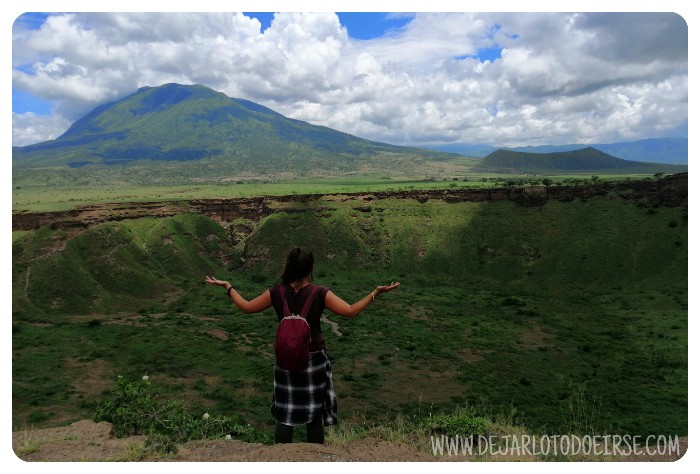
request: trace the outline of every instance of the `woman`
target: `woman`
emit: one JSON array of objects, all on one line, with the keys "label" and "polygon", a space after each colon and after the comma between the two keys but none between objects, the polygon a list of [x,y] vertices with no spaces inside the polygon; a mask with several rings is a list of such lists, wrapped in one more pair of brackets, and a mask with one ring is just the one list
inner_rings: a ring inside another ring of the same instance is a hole
[{"label": "woman", "polygon": [[223,287],[236,306],[244,313],[257,313],[273,306],[280,322],[284,316],[284,297],[292,313],[298,314],[309,296],[314,294],[306,318],[311,330],[311,343],[309,360],[306,368],[299,371],[287,371],[275,365],[274,392],[271,410],[276,420],[275,443],[291,443],[294,426],[307,425],[307,442],[323,444],[324,440],[324,427],[337,422],[335,394],[333,388],[331,366],[325,350],[325,343],[321,330],[320,318],[325,308],[338,315],[352,318],[368,307],[379,294],[390,291],[399,286],[398,282],[383,286],[378,286],[364,298],[351,305],[326,288],[311,284],[314,261],[312,253],[296,247],[289,252],[281,279],[282,283],[269,289],[250,301],[245,300],[228,281],[220,280],[207,276],[205,282]]}]

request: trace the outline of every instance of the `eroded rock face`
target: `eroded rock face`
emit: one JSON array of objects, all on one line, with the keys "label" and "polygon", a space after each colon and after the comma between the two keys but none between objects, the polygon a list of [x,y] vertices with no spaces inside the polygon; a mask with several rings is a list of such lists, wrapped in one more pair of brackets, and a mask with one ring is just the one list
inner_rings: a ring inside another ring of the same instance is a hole
[{"label": "eroded rock face", "polygon": [[[356,200],[373,201],[391,198],[414,199],[422,203],[432,200],[442,200],[449,203],[511,200],[523,206],[540,206],[553,199],[565,202],[577,199],[587,199],[606,196],[631,201],[645,201],[652,205],[672,207],[688,204],[688,173],[680,173],[656,180],[644,180],[615,182],[576,186],[538,186],[503,188],[420,190],[367,193],[354,193],[333,195],[339,200]],[[52,212],[12,212],[12,230],[33,230],[49,224],[54,228],[84,228],[99,223],[144,217],[168,217],[184,212],[202,213],[224,224],[242,218],[257,222],[275,212],[295,212],[293,206],[286,209],[285,205],[315,201],[326,195],[318,194],[220,199],[207,199],[138,203],[108,203],[81,207],[70,211]]]}]

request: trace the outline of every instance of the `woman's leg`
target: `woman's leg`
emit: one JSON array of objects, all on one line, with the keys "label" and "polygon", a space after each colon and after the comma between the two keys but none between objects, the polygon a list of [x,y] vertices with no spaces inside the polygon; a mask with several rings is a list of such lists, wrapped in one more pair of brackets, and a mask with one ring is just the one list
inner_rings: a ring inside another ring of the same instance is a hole
[{"label": "woman's leg", "polygon": [[317,419],[307,424],[307,443],[313,443],[324,444],[324,432],[323,417],[319,416]]},{"label": "woman's leg", "polygon": [[275,435],[275,443],[291,443],[293,434],[293,426],[285,425],[279,422],[276,422]]}]

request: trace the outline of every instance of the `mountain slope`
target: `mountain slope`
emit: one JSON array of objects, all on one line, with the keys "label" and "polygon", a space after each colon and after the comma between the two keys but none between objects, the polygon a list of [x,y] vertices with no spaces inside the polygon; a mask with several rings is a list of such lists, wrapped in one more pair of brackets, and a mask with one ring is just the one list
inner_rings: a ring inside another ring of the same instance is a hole
[{"label": "mountain slope", "polygon": [[676,138],[652,138],[629,142],[625,142],[597,145],[596,148],[614,156],[624,159],[645,162],[650,162],[676,164],[688,164],[688,138],[678,137]]},{"label": "mountain slope", "polygon": [[124,99],[100,106],[76,122],[58,139],[28,146],[13,148],[13,168],[61,166],[79,167],[101,164],[129,164],[147,160],[161,162],[180,162],[198,160],[234,162],[238,169],[256,169],[260,172],[273,167],[278,171],[295,169],[299,167],[336,169],[356,168],[358,159],[366,161],[381,154],[392,154],[437,159],[449,157],[446,153],[395,146],[366,140],[328,128],[288,118],[268,108],[246,100],[229,98],[224,94],[200,85],[167,84],[157,87],[144,87]]},{"label": "mountain slope", "polygon": [[591,147],[620,159],[642,162],[677,164],[688,164],[688,138],[652,138],[626,142],[589,145],[576,144],[555,146],[551,145],[507,148],[510,150],[531,153],[547,153],[571,151]]},{"label": "mountain slope", "polygon": [[586,145],[582,144],[550,145],[515,147],[497,147],[489,145],[482,145],[456,144],[431,146],[430,148],[441,151],[461,154],[467,156],[482,158],[499,149],[521,152],[541,154],[579,150],[589,147],[595,148],[617,158],[634,161],[654,163],[681,164],[688,164],[688,139],[683,137],[668,137],[664,138],[651,138],[625,142]]},{"label": "mountain slope", "polygon": [[657,165],[619,159],[591,147],[578,150],[549,153],[530,153],[507,150],[497,150],[483,158],[480,167],[486,169],[504,169],[535,172],[552,171],[602,171],[647,172],[651,169],[666,169],[674,165]]}]

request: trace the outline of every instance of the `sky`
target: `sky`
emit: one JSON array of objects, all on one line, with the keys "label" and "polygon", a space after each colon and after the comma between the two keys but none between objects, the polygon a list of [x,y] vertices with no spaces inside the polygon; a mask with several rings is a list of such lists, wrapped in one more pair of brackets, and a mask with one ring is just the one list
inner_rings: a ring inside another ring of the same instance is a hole
[{"label": "sky", "polygon": [[12,24],[12,145],[20,146],[56,138],[78,119],[100,104],[124,98],[143,86],[157,86],[165,83],[202,84],[233,97],[258,102],[284,115],[370,139],[399,145],[478,144],[509,146],[574,143],[607,143],[665,136],[688,136],[688,27],[683,17],[675,13],[633,12],[614,13],[456,12],[384,13],[380,12],[324,13],[177,13],[22,13]]}]

